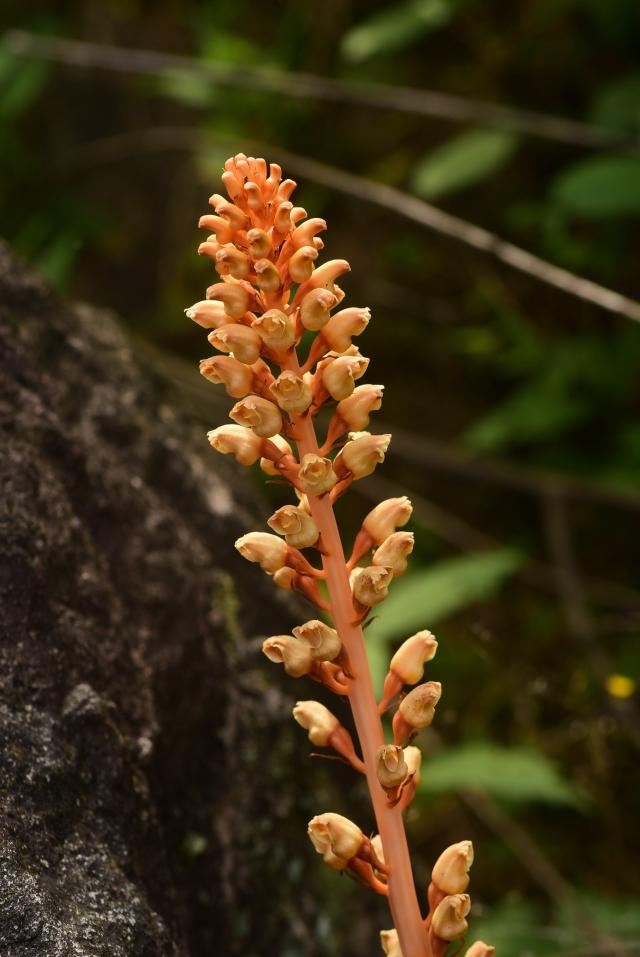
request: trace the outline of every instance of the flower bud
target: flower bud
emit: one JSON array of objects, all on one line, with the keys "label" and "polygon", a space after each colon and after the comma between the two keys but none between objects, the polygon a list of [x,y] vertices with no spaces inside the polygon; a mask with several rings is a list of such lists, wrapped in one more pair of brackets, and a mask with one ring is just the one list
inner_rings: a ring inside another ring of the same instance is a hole
[{"label": "flower bud", "polygon": [[405,495],[397,498],[392,498],[379,503],[366,517],[363,523],[363,528],[379,546],[394,532],[396,528],[404,526],[409,520],[413,510],[410,500]]},{"label": "flower bud", "polygon": [[324,288],[333,291],[333,286],[336,279],[341,275],[351,270],[349,263],[345,260],[331,260],[324,263],[316,269],[309,281],[311,288]]},{"label": "flower bud", "polygon": [[372,473],[378,464],[384,461],[385,455],[391,440],[391,434],[373,435],[367,432],[351,432],[348,440],[334,460],[334,466],[336,473],[340,476],[351,474],[356,479],[364,478]]},{"label": "flower bud", "polygon": [[252,429],[259,437],[268,438],[277,435],[283,427],[282,417],[276,405],[272,402],[259,396],[250,395],[235,404],[229,413],[230,418],[239,424]]},{"label": "flower bud", "polygon": [[365,837],[360,828],[348,819],[338,814],[332,813],[326,813],[314,817],[308,824],[308,834],[316,851],[323,856],[324,861],[333,869],[340,870],[346,868],[350,860],[357,856],[365,841]]},{"label": "flower bud", "polygon": [[486,944],[482,941],[477,941],[465,952],[465,957],[494,957],[495,953],[495,947]]},{"label": "flower bud", "polygon": [[253,465],[261,455],[262,441],[253,431],[238,425],[223,425],[209,432],[207,437],[210,443],[215,450],[223,454],[233,454],[238,463],[247,466]]},{"label": "flower bud", "polygon": [[284,370],[270,386],[270,390],[281,409],[291,413],[302,413],[310,406],[313,399],[312,391],[308,383],[304,378],[289,370]]},{"label": "flower bud", "polygon": [[[272,458],[264,456],[260,460],[260,467],[264,473],[270,476],[280,476],[281,472],[277,469],[274,463],[278,457]],[[274,435],[268,440],[271,444],[276,446],[278,450],[282,453],[282,456],[287,455],[292,456],[292,449],[289,443],[280,435]]]},{"label": "flower bud", "polygon": [[382,787],[386,790],[392,790],[399,787],[408,776],[408,768],[404,756],[402,747],[394,745],[384,745],[377,749],[375,761],[377,777]]},{"label": "flower bud", "polygon": [[373,566],[366,568],[358,568],[354,570],[352,585],[353,596],[361,605],[371,607],[382,603],[388,595],[388,588],[393,578],[391,570],[380,566],[378,567]]},{"label": "flower bud", "polygon": [[281,279],[280,274],[277,268],[270,260],[264,258],[255,262],[254,267],[256,275],[256,284],[262,291],[269,292],[276,292],[280,289],[281,283]]},{"label": "flower bud", "polygon": [[257,184],[251,181],[247,181],[244,185],[244,191],[246,195],[247,205],[255,212],[262,212],[264,207],[264,202],[261,190],[260,189]]},{"label": "flower bud", "polygon": [[423,630],[406,639],[391,659],[389,670],[397,675],[403,684],[416,684],[423,676],[425,662],[432,660],[436,653],[438,643],[430,631]]},{"label": "flower bud", "polygon": [[388,567],[392,570],[394,577],[402,575],[407,570],[407,562],[406,557],[413,551],[414,543],[414,534],[410,532],[393,532],[373,554],[372,564]]},{"label": "flower bud", "polygon": [[416,729],[428,727],[432,722],[436,706],[441,696],[441,686],[439,682],[429,681],[416,687],[401,701],[397,714],[400,714],[411,728]]},{"label": "flower bud", "polygon": [[343,353],[350,347],[352,337],[361,334],[369,323],[371,317],[370,310],[366,308],[350,307],[339,312],[332,316],[322,328],[322,335],[331,348],[339,353]]},{"label": "flower bud", "polygon": [[314,289],[306,294],[303,298],[300,305],[300,317],[303,327],[310,331],[317,331],[328,323],[330,316],[330,309],[334,307],[338,302],[338,298],[331,292],[325,289]]},{"label": "flower bud", "polygon": [[349,429],[357,431],[365,429],[369,422],[370,413],[381,408],[384,385],[376,385],[366,384],[356,387],[352,394],[338,403],[336,412]]},{"label": "flower bud", "polygon": [[446,848],[438,858],[432,870],[432,880],[439,890],[449,895],[462,894],[466,889],[470,880],[468,871],[472,864],[474,857],[472,841],[464,840]]},{"label": "flower bud", "polygon": [[293,246],[297,249],[310,244],[317,233],[326,230],[327,226],[326,221],[320,218],[312,218],[307,220],[299,226],[292,232],[291,239]]},{"label": "flower bud", "polygon": [[293,717],[299,725],[308,731],[309,740],[317,746],[324,747],[329,746],[332,733],[341,725],[338,720],[322,703],[310,700],[297,702],[293,710]]},{"label": "flower bud", "polygon": [[212,331],[207,338],[210,344],[222,352],[232,353],[236,359],[249,365],[255,363],[259,357],[261,344],[260,336],[252,328],[238,324],[225,324]]},{"label": "flower bud", "polygon": [[302,283],[307,281],[311,276],[314,270],[314,262],[318,256],[318,251],[312,246],[306,245],[297,249],[291,257],[288,264],[289,274],[294,283]]},{"label": "flower bud", "polygon": [[263,229],[255,228],[247,231],[247,240],[249,244],[249,253],[253,259],[257,259],[266,258],[272,250],[272,243],[267,233]]},{"label": "flower bud", "polygon": [[277,231],[282,234],[286,234],[292,228],[291,217],[291,212],[293,208],[293,204],[288,201],[284,201],[279,205],[274,218],[274,226]]},{"label": "flower bud", "polygon": [[303,508],[289,504],[280,508],[268,519],[267,523],[277,534],[284,535],[286,543],[291,547],[300,548],[312,547],[317,541],[319,536],[319,530],[314,520]]},{"label": "flower bud", "polygon": [[238,280],[246,279],[249,273],[249,260],[247,256],[232,243],[228,243],[216,252],[216,269],[222,276],[229,275]]},{"label": "flower bud", "polygon": [[267,311],[262,315],[254,320],[252,327],[259,335],[266,346],[278,352],[284,352],[291,348],[295,341],[295,330],[292,320],[280,310],[272,309]]},{"label": "flower bud", "polygon": [[369,364],[369,359],[357,354],[355,355],[341,355],[330,361],[322,371],[321,379],[322,383],[333,399],[340,401],[345,399],[354,392],[355,380],[359,379],[365,372]]},{"label": "flower bud", "polygon": [[284,566],[273,573],[273,582],[275,585],[283,590],[295,590],[299,574],[292,568],[288,566]]},{"label": "flower bud", "polygon": [[229,317],[222,302],[214,300],[205,300],[196,303],[184,310],[185,314],[203,328],[210,329],[215,329],[222,325],[229,324]]},{"label": "flower bud", "polygon": [[225,198],[219,194],[215,194],[208,199],[210,204],[215,210],[215,212],[229,222],[230,226],[235,230],[244,229],[249,225],[249,219],[246,213]]},{"label": "flower bud", "polygon": [[268,638],[263,642],[262,651],[271,661],[283,664],[285,672],[293,677],[300,677],[309,673],[312,666],[312,659],[308,647],[298,641],[290,635],[281,635]]},{"label": "flower bud", "polygon": [[277,536],[269,533],[257,532],[250,532],[236,539],[235,546],[242,556],[249,561],[259,563],[261,568],[268,573],[273,574],[286,564],[289,548],[286,542]]},{"label": "flower bud", "polygon": [[219,243],[215,240],[215,236],[210,236],[207,241],[200,243],[197,250],[197,254],[200,256],[206,256],[215,262],[218,253],[220,249]]},{"label": "flower bud", "polygon": [[208,214],[200,217],[198,224],[198,228],[206,229],[211,233],[215,234],[216,239],[218,243],[226,244],[231,241],[233,234],[233,229],[229,222],[219,216]]},{"label": "flower bud", "polygon": [[223,301],[226,314],[235,320],[243,317],[249,306],[250,296],[246,288],[241,283],[221,282],[208,287],[207,292],[207,299]]},{"label": "flower bud", "polygon": [[380,938],[382,949],[387,956],[388,957],[403,957],[397,932],[394,928],[389,930],[384,930],[380,932]]},{"label": "flower bud", "polygon": [[446,897],[439,903],[433,914],[431,928],[436,936],[447,941],[461,940],[465,935],[469,926],[465,918],[469,912],[471,904],[468,894],[455,894]]},{"label": "flower bud", "polygon": [[408,770],[408,775],[412,776],[413,783],[417,786],[420,781],[420,774],[422,758],[422,754],[419,748],[413,745],[410,745],[404,748],[404,757]]},{"label": "flower bud", "polygon": [[250,367],[231,356],[213,356],[200,361],[199,370],[204,377],[215,384],[224,384],[227,394],[232,397],[239,398],[245,397],[251,390],[253,378],[253,372]]},{"label": "flower bud", "polygon": [[333,661],[342,652],[342,644],[336,630],[330,627],[320,620],[312,620],[293,629],[293,633],[297,639],[304,642],[309,646],[313,659],[321,661]]},{"label": "flower bud", "polygon": [[337,477],[333,469],[331,460],[309,452],[302,459],[299,472],[299,481],[303,492],[307,494],[321,495],[333,488],[337,481]]}]

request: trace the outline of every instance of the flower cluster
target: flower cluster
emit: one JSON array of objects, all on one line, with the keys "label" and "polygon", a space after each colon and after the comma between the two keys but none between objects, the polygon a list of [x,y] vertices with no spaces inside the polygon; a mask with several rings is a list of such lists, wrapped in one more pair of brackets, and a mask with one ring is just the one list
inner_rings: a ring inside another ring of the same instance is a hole
[{"label": "flower cluster", "polygon": [[[336,281],[351,268],[344,259],[317,264],[326,223],[290,201],[296,183],[282,178],[280,166],[240,154],[226,161],[222,179],[229,198],[214,193],[209,202],[213,210],[198,224],[209,233],[198,252],[212,260],[219,277],[206,291],[206,298],[186,310],[187,316],[208,331],[208,342],[220,353],[202,360],[199,371],[211,382],[223,385],[235,403],[229,413],[232,423],[213,428],[208,437],[213,448],[292,486],[296,501],[278,509],[266,522],[271,531],[250,531],[235,542],[239,553],[271,576],[276,587],[294,590],[311,603],[317,615],[288,634],[269,637],[263,643],[264,654],[293,677],[307,676],[350,702],[362,752],[359,756],[350,733],[327,707],[315,700],[298,701],[292,715],[316,747],[329,748],[366,777],[380,834],[369,840],[359,826],[336,813],[319,814],[308,823],[309,840],[330,868],[347,872],[361,883],[388,897],[396,928],[380,934],[383,951],[393,957],[442,957],[449,941],[464,939],[470,903],[466,890],[473,853],[469,841],[449,847],[436,862],[428,892],[428,916],[420,914],[401,816],[413,799],[420,780],[421,751],[412,743],[419,730],[430,726],[442,691],[438,681],[423,681],[424,667],[436,654],[437,642],[428,630],[408,637],[392,658],[379,703],[374,698],[362,630],[371,609],[384,601],[395,578],[405,573],[414,535],[404,530],[413,510],[406,496],[383,501],[366,516],[346,562],[332,506],[354,481],[370,475],[385,457],[392,436],[368,431],[371,414],[381,408],[383,385],[358,384],[370,364],[354,342],[371,320],[368,308],[342,307],[344,293]],[[381,717],[395,705],[391,742],[386,742]],[[467,957],[490,957],[494,949],[476,942]],[[324,438],[319,443],[314,422],[324,421]]]}]

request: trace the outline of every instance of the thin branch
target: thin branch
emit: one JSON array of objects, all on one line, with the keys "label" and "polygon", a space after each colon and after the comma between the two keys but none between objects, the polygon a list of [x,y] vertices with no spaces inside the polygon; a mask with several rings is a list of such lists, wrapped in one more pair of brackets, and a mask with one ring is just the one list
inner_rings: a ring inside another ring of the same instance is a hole
[{"label": "thin branch", "polygon": [[638,139],[618,131],[564,118],[454,94],[372,82],[356,82],[305,73],[280,71],[253,66],[227,64],[210,60],[204,62],[192,57],[39,35],[12,29],[3,37],[7,48],[14,54],[35,57],[76,67],[106,69],[117,72],[156,75],[172,70],[187,71],[219,86],[255,90],[269,94],[334,103],[344,103],[375,109],[383,109],[503,130],[590,149],[621,149],[634,152],[640,150]]}]

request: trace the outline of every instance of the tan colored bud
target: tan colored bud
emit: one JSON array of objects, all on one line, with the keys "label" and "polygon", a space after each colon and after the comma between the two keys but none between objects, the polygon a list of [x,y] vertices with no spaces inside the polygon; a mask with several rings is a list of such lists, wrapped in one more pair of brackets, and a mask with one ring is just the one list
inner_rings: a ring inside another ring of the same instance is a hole
[{"label": "tan colored bud", "polygon": [[256,283],[259,288],[266,292],[277,292],[281,285],[281,279],[280,274],[277,268],[270,260],[264,258],[255,262],[254,267],[256,275]]},{"label": "tan colored bud", "polygon": [[384,789],[389,790],[397,788],[404,782],[408,775],[408,770],[402,748],[395,745],[383,745],[376,751],[376,771],[379,782]]},{"label": "tan colored bud", "polygon": [[267,524],[278,534],[285,536],[285,540],[289,546],[297,548],[304,548],[313,546],[317,542],[319,535],[319,530],[314,520],[303,508],[289,504],[280,508],[268,519]]},{"label": "tan colored bud", "polygon": [[430,681],[417,686],[400,702],[398,712],[410,727],[416,729],[428,727],[432,722],[436,706],[441,696],[441,686],[439,682]]},{"label": "tan colored bud", "polygon": [[352,394],[338,403],[337,413],[346,425],[352,430],[358,431],[366,428],[369,423],[370,412],[381,409],[384,385],[377,385],[365,384],[355,388]]},{"label": "tan colored bud", "polygon": [[[274,435],[268,440],[279,449],[283,455],[292,455],[292,449],[289,443],[280,435]],[[270,476],[281,476],[280,472],[276,467],[273,460],[263,456],[260,460],[260,467],[264,473]]]},{"label": "tan colored bud", "polygon": [[325,289],[314,289],[305,295],[300,304],[300,317],[303,327],[310,331],[317,331],[326,325],[330,318],[330,311],[338,302],[338,298],[331,292]]},{"label": "tan colored bud", "polygon": [[249,292],[242,284],[230,282],[221,282],[208,287],[207,292],[207,299],[223,301],[226,314],[234,319],[242,318],[248,309],[250,298]]},{"label": "tan colored bud", "polygon": [[210,204],[214,209],[217,214],[227,220],[234,230],[245,229],[249,224],[249,219],[246,213],[225,198],[219,194],[215,194],[208,199]]},{"label": "tan colored bud", "polygon": [[218,243],[226,244],[231,241],[233,234],[233,229],[228,221],[219,216],[208,214],[200,217],[198,224],[198,228],[206,229],[211,233],[215,234],[216,239]]},{"label": "tan colored bud", "polygon": [[296,283],[302,283],[307,281],[311,276],[314,270],[314,263],[318,256],[318,252],[313,246],[307,245],[297,249],[291,257],[288,264],[290,278]]},{"label": "tan colored bud", "polygon": [[252,327],[260,336],[266,346],[279,352],[287,351],[295,343],[295,330],[292,320],[278,309],[271,309],[253,321]]},{"label": "tan colored bud", "polygon": [[292,228],[291,217],[291,212],[293,208],[293,204],[288,201],[284,201],[279,206],[276,212],[274,220],[274,226],[277,231],[282,234],[286,234]]},{"label": "tan colored bud", "polygon": [[310,406],[313,399],[312,392],[308,382],[304,378],[289,370],[284,370],[270,386],[270,390],[281,409],[291,413],[302,413]]},{"label": "tan colored bud", "polygon": [[406,639],[391,659],[389,670],[395,673],[401,680],[403,684],[416,684],[424,675],[424,663],[433,659],[436,653],[438,644],[431,632],[423,630]]},{"label": "tan colored bud", "polygon": [[249,273],[249,260],[247,256],[232,243],[228,243],[216,252],[216,267],[221,276],[230,275],[234,278],[239,280],[246,279]]},{"label": "tan colored bud", "polygon": [[393,578],[392,572],[388,568],[371,566],[367,568],[358,568],[354,570],[352,585],[353,596],[361,605],[371,607],[382,603],[388,595],[388,588]]},{"label": "tan colored bud", "polygon": [[468,894],[453,894],[445,897],[437,906],[432,917],[432,928],[435,935],[446,941],[461,940],[465,935],[469,925],[465,919],[469,912],[471,904]]},{"label": "tan colored bud", "polygon": [[286,564],[289,548],[286,542],[277,536],[269,533],[257,532],[252,532],[244,535],[236,540],[235,547],[243,557],[249,561],[259,563],[260,567],[268,573],[273,574]]},{"label": "tan colored bud", "polygon": [[384,461],[385,455],[391,440],[391,434],[373,435],[367,432],[354,432],[349,434],[349,440],[343,447],[334,461],[334,468],[339,476],[351,473],[355,479],[363,478],[371,474],[379,463]]},{"label": "tan colored bud", "polygon": [[345,399],[353,393],[355,388],[355,380],[359,379],[365,372],[369,364],[369,359],[357,354],[355,355],[341,355],[329,361],[322,371],[322,383],[333,399],[340,401]]},{"label": "tan colored bud", "polygon": [[465,952],[465,957],[494,957],[495,953],[495,947],[486,944],[482,941],[477,941]]},{"label": "tan colored bud", "polygon": [[299,472],[299,479],[303,492],[309,495],[321,495],[333,488],[337,481],[337,477],[333,469],[331,460],[309,452],[302,459]]},{"label": "tan colored bud", "polygon": [[398,528],[405,525],[411,517],[413,509],[410,500],[405,496],[388,499],[380,503],[367,515],[363,523],[363,528],[379,546]]},{"label": "tan colored bud", "polygon": [[255,228],[247,231],[247,240],[249,244],[249,250],[250,254],[253,259],[259,259],[266,258],[272,250],[272,243],[267,233],[263,229]]},{"label": "tan colored bud", "polygon": [[262,447],[262,440],[250,430],[238,425],[223,425],[213,430],[208,433],[208,440],[214,449],[223,454],[232,454],[238,463],[247,466],[253,465],[260,456]]},{"label": "tan colored bud", "polygon": [[293,710],[293,716],[297,723],[306,730],[310,741],[317,746],[322,747],[329,746],[332,733],[340,726],[338,719],[320,702],[311,700],[297,702]]},{"label": "tan colored bud", "polygon": [[360,828],[348,819],[338,814],[332,813],[326,813],[314,817],[308,824],[308,834],[316,851],[323,856],[324,861],[331,867],[338,870],[346,868],[350,860],[357,856],[365,841],[365,837]]},{"label": "tan colored bud", "polygon": [[207,257],[215,262],[218,253],[221,247],[215,239],[215,236],[210,236],[207,241],[201,243],[198,247],[197,251],[198,255]]},{"label": "tan colored bud", "polygon": [[320,620],[312,620],[293,629],[294,636],[308,645],[315,660],[324,661],[333,661],[340,653],[342,649],[342,644],[336,630],[330,627]]},{"label": "tan colored bud", "polygon": [[345,260],[331,260],[324,263],[319,267],[315,271],[308,282],[312,288],[324,288],[333,291],[333,286],[336,279],[341,275],[351,270],[349,263]]},{"label": "tan colored bud", "polygon": [[260,336],[252,328],[238,324],[225,324],[212,331],[207,338],[210,344],[222,352],[233,353],[234,357],[241,362],[251,365],[256,362],[260,355],[261,341]]},{"label": "tan colored bud", "polygon": [[228,396],[236,398],[243,398],[250,392],[253,379],[253,373],[252,369],[232,356],[213,356],[200,361],[199,368],[200,373],[209,381],[215,384],[224,384]]},{"label": "tan colored bud", "polygon": [[311,243],[318,232],[326,230],[327,226],[325,219],[315,218],[311,218],[299,226],[292,232],[291,239],[294,248],[298,249]]},{"label": "tan colored bud", "polygon": [[389,957],[403,957],[397,932],[394,928],[389,930],[384,930],[380,932],[380,939],[383,952]]},{"label": "tan colored bud", "polygon": [[257,184],[251,181],[247,181],[244,185],[244,190],[246,195],[248,207],[255,211],[262,211],[264,206],[264,202],[261,190]]},{"label": "tan colored bud", "polygon": [[420,774],[422,759],[422,754],[419,748],[413,745],[410,745],[404,748],[404,756],[408,770],[408,774],[412,776],[414,784],[417,786],[420,781]]},{"label": "tan colored bud", "polygon": [[407,570],[407,556],[413,551],[414,543],[414,534],[410,532],[393,532],[373,554],[372,564],[391,568],[395,578],[401,575]]},{"label": "tan colored bud", "polygon": [[212,300],[205,300],[196,303],[184,310],[185,314],[200,326],[207,329],[215,329],[222,325],[229,324],[229,317],[226,313],[223,302]]},{"label": "tan colored bud", "polygon": [[250,395],[235,404],[229,413],[230,418],[239,424],[252,429],[259,437],[268,438],[277,435],[283,427],[282,417],[276,405],[272,402],[259,396]]},{"label": "tan colored bud", "polygon": [[352,337],[361,334],[369,323],[371,316],[370,310],[366,308],[351,307],[334,314],[322,329],[322,335],[331,348],[339,353],[344,353],[351,345]]},{"label": "tan colored bud", "polygon": [[432,880],[439,890],[449,895],[461,894],[465,891],[469,883],[470,878],[468,873],[474,859],[473,845],[471,841],[466,840],[457,843],[446,848],[438,858],[432,870]]},{"label": "tan colored bud", "polygon": [[371,838],[371,845],[373,853],[380,862],[384,864],[385,862],[382,840],[381,836],[378,833]]},{"label": "tan colored bud", "polygon": [[273,573],[273,582],[275,585],[283,590],[295,590],[299,576],[295,569],[288,566],[284,566]]},{"label": "tan colored bud", "polygon": [[309,673],[313,662],[308,647],[298,641],[290,635],[281,635],[268,638],[263,642],[262,651],[271,661],[283,664],[285,672],[293,677],[300,677]]}]

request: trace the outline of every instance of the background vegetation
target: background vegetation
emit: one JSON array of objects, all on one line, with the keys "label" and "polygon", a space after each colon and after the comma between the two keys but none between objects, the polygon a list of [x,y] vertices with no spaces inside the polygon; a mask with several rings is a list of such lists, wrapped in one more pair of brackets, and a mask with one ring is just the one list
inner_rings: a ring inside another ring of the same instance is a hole
[{"label": "background vegetation", "polygon": [[[328,253],[351,260],[353,273],[344,284],[353,303],[372,305],[374,320],[361,344],[376,380],[387,384],[383,422],[394,434],[393,452],[380,476],[361,484],[360,512],[381,495],[409,493],[416,504],[416,561],[368,633],[379,674],[390,647],[416,627],[434,627],[441,645],[431,673],[445,685],[417,811],[410,818],[420,880],[427,880],[427,863],[447,843],[469,836],[476,842],[473,934],[496,943],[501,957],[640,953],[638,752],[640,728],[636,691],[640,621],[638,578],[640,325],[626,313],[611,313],[412,220],[366,180],[431,203],[552,263],[634,298],[640,298],[638,220],[640,213],[640,7],[632,0],[438,0],[285,2],[166,0],[71,0],[65,3],[3,3],[3,28],[126,48],[110,52],[112,70],[99,66],[100,51],[86,47],[84,67],[70,66],[68,48],[17,56],[15,36],[0,47],[0,223],[3,235],[67,294],[114,308],[149,345],[191,360],[185,377],[210,427],[223,419],[217,405],[203,406],[192,362],[203,347],[181,310],[198,297],[211,269],[195,256],[197,222],[226,155],[240,149],[280,160],[301,184],[300,203],[329,220]],[[316,869],[314,879],[329,901],[318,931],[324,953],[346,954],[345,889]],[[456,94],[453,99],[417,103],[412,89]],[[188,56],[183,62],[131,56],[140,49]]]}]

